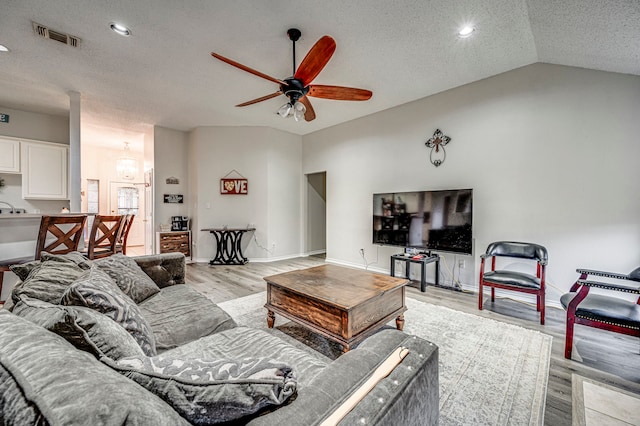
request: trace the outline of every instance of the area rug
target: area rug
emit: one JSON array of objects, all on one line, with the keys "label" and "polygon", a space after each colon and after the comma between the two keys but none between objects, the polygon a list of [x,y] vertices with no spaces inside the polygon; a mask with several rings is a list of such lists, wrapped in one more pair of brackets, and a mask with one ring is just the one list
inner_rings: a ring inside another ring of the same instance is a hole
[{"label": "area rug", "polygon": [[[439,347],[440,425],[530,425],[543,424],[552,337],[539,332],[407,298],[404,331],[435,343]],[[275,328],[269,331],[318,356],[334,359],[342,353],[340,346],[276,314]],[[241,325],[267,329],[265,303],[267,294],[263,292],[219,304]],[[395,327],[395,320],[388,325]]]}]

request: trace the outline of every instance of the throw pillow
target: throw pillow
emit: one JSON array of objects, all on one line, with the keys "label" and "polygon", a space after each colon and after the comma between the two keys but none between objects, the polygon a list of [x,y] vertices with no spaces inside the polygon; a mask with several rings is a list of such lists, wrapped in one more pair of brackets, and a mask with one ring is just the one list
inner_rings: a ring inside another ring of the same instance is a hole
[{"label": "throw pillow", "polygon": [[[0,424],[79,425],[127,425],[188,426],[188,422],[157,396],[143,390],[135,383],[104,365],[89,354],[78,350],[61,337],[11,313],[0,310],[0,365],[14,379],[13,394],[0,393]],[[44,417],[38,415],[36,423],[26,416],[13,418],[14,411],[8,407],[18,404],[20,400],[36,407]],[[0,370],[0,378],[6,377]]]},{"label": "throw pillow", "polygon": [[41,252],[41,261],[50,261],[70,262],[74,263],[84,270],[89,270],[93,262],[79,252],[75,251],[65,254],[56,254],[45,252]]},{"label": "throw pillow", "polygon": [[63,337],[79,349],[92,353],[97,357],[106,356],[116,360],[124,357],[137,356],[145,356],[140,347],[131,335],[120,325],[105,315],[88,308],[77,306],[69,306],[55,305],[35,299],[23,298],[14,306],[13,313]]},{"label": "throw pillow", "polygon": [[63,294],[71,283],[72,283],[83,274],[83,270],[73,262],[43,261],[40,265],[32,270],[28,275],[25,280],[15,286],[12,292],[12,298],[15,304],[22,297],[28,297],[55,304],[59,304]]},{"label": "throw pillow", "polygon": [[137,304],[145,300],[160,291],[159,287],[153,281],[138,265],[135,260],[120,253],[94,261],[100,269],[108,274],[115,282],[121,290]]},{"label": "throw pillow", "polygon": [[25,281],[28,276],[34,269],[38,268],[41,264],[41,260],[37,260],[19,264],[15,264],[8,266],[14,274],[18,276],[21,281]]},{"label": "throw pillow", "polygon": [[199,359],[180,359],[169,357],[158,356],[153,358],[145,357],[123,358],[116,362],[105,358],[100,360],[138,383],[167,402],[184,418],[195,425],[229,422],[257,412],[267,407],[281,405],[296,392],[297,384],[295,376],[291,368],[279,362],[260,358],[246,358],[239,360],[220,360],[210,361]]},{"label": "throw pillow", "polygon": [[46,252],[41,252],[41,258],[42,259],[20,264],[10,265],[10,269],[18,276],[21,281],[26,280],[30,272],[39,267],[43,261],[48,261],[50,260],[64,262],[70,262],[74,263],[84,270],[90,269],[92,261],[88,259],[78,252],[72,252],[65,254],[54,254]]},{"label": "throw pillow", "polygon": [[109,276],[94,265],[91,269],[87,271],[72,284],[64,293],[62,299],[62,305],[84,306],[95,310],[107,316],[125,328],[138,343],[146,355],[152,356],[156,355],[155,341],[151,328],[137,306],[129,297],[125,295]]}]

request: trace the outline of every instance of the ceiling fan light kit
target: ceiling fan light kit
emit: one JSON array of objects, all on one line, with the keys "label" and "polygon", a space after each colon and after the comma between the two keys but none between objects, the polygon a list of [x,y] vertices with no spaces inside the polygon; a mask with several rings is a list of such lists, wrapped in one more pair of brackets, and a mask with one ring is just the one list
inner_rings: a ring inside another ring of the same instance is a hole
[{"label": "ceiling fan light kit", "polygon": [[337,100],[364,101],[371,98],[372,92],[368,90],[347,87],[315,85],[310,84],[322,70],[331,58],[336,48],[335,40],[329,36],[324,36],[317,41],[302,61],[300,65],[296,70],[295,45],[301,35],[301,31],[295,28],[291,28],[286,32],[293,45],[293,76],[282,80],[272,77],[227,58],[214,52],[210,52],[212,56],[228,64],[279,85],[279,91],[259,98],[236,105],[238,107],[243,107],[267,100],[283,94],[290,100],[279,108],[277,114],[284,118],[293,116],[296,121],[313,121],[316,116],[308,97],[314,97]]}]

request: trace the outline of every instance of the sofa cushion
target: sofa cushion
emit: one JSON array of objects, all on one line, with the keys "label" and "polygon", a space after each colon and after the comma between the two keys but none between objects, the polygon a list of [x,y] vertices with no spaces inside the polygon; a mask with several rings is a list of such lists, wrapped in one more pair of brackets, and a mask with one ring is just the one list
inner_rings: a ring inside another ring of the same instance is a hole
[{"label": "sofa cushion", "polygon": [[257,412],[268,406],[280,406],[296,391],[296,381],[292,369],[280,362],[259,358],[245,358],[238,360],[208,360],[188,358],[183,359],[161,356],[151,358],[145,357],[124,358],[116,362],[103,358],[103,362],[135,381],[170,404],[176,411],[193,424],[204,425],[229,422]]},{"label": "sofa cushion", "polygon": [[165,350],[175,348],[181,345],[211,334],[236,327],[235,321],[223,310],[200,293],[186,285],[178,284],[165,288],[159,293],[142,302],[139,307],[143,315],[149,323],[153,331],[156,343],[156,348],[159,353]]},{"label": "sofa cushion", "polygon": [[125,295],[109,276],[94,265],[91,269],[87,271],[72,284],[65,292],[62,298],[62,305],[85,306],[106,315],[126,329],[138,343],[146,355],[151,356],[156,355],[155,342],[152,330],[137,306],[129,297]]},{"label": "sofa cushion", "polygon": [[158,397],[146,391],[137,384],[100,363],[92,355],[78,350],[59,336],[9,312],[0,310],[0,365],[10,374],[20,390],[20,395],[15,395],[15,387],[11,387],[13,394],[0,393],[0,407],[14,406],[16,399],[22,399],[22,405],[36,406],[49,424],[124,425],[189,425],[186,421]]},{"label": "sofa cushion", "polygon": [[46,420],[35,403],[26,399],[22,390],[10,372],[0,364],[0,422],[5,425],[47,425]]},{"label": "sofa cushion", "polygon": [[153,281],[138,265],[135,260],[122,254],[116,254],[95,261],[94,263],[103,271],[107,273],[124,293],[128,296],[137,304],[160,291],[159,287]]},{"label": "sofa cushion", "polygon": [[247,356],[269,359],[278,360],[293,368],[297,375],[298,388],[301,388],[327,367],[331,360],[323,355],[313,351],[303,351],[266,331],[242,326],[241,326],[216,333],[167,351],[161,355],[165,357],[209,359],[241,359]]},{"label": "sofa cushion", "polygon": [[107,356],[116,360],[125,357],[144,355],[141,348],[132,336],[120,325],[105,315],[88,308],[77,306],[71,306],[55,305],[35,299],[23,298],[14,306],[13,313],[63,337],[79,349],[93,353],[96,357]]},{"label": "sofa cushion", "polygon": [[79,266],[72,262],[46,261],[42,261],[39,265],[34,268],[22,282],[16,284],[12,292],[12,298],[15,304],[23,296],[32,298],[55,304],[59,304],[63,294],[67,290],[68,286],[81,276],[84,272]]}]

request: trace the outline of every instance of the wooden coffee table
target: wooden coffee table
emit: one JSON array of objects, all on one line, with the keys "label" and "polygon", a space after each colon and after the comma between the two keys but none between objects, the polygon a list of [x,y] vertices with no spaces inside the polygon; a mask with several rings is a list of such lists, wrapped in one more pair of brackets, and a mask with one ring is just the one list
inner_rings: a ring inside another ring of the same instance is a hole
[{"label": "wooden coffee table", "polygon": [[267,302],[264,306],[268,309],[267,320],[269,329],[273,327],[277,313],[322,335],[343,345],[343,352],[349,351],[352,346],[379,329],[392,319],[396,317],[396,327],[401,331],[404,323],[405,299],[405,286],[409,280],[370,272],[327,264],[307,269],[293,271],[263,278],[267,283]]}]

